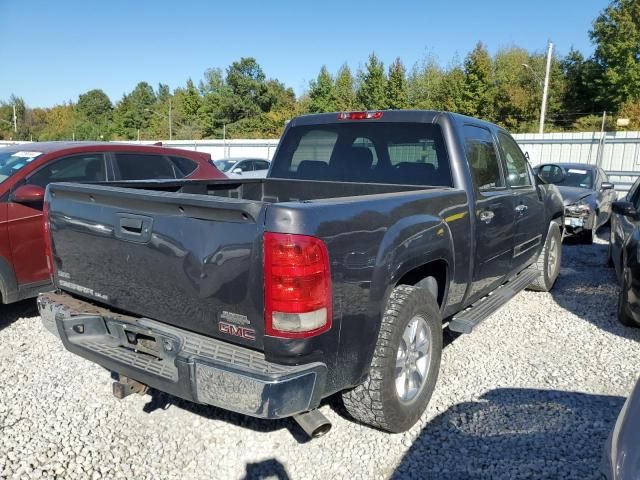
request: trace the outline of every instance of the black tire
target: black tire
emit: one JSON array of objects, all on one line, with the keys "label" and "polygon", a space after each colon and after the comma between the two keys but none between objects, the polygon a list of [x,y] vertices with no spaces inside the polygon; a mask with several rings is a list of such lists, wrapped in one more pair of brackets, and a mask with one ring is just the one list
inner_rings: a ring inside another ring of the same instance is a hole
[{"label": "black tire", "polygon": [[628,289],[626,276],[623,272],[621,285],[620,290],[618,297],[617,310],[617,317],[620,323],[625,326],[629,327],[640,328],[640,324],[635,321],[631,315],[628,309],[628,304],[627,291]]},{"label": "black tire", "polygon": [[[364,383],[350,390],[342,392],[342,398],[346,409],[353,418],[363,423],[385,431],[397,433],[408,430],[417,422],[426,408],[435,388],[440,366],[442,347],[442,320],[436,299],[425,289],[402,285],[395,288],[391,293],[383,319],[368,376]],[[406,402],[402,401],[396,389],[396,362],[403,334],[410,321],[418,316],[424,320],[428,331],[430,346],[429,361],[424,379],[418,392],[413,400]]]},{"label": "black tire", "polygon": [[[527,288],[534,291],[547,292],[552,289],[559,275],[561,263],[562,246],[562,240],[559,226],[555,223],[552,223],[549,228],[549,231],[543,248],[536,262],[531,265],[529,269],[537,271],[539,275]],[[550,260],[550,253],[555,254],[555,261],[552,268]],[[555,252],[550,252],[550,248],[554,248]]]}]

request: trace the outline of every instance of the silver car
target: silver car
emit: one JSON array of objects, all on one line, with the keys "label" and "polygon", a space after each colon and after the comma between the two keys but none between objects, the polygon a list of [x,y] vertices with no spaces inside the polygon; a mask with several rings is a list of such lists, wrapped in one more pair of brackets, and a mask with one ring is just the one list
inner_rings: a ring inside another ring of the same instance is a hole
[{"label": "silver car", "polygon": [[605,450],[602,473],[607,480],[640,480],[640,378],[634,389],[624,405],[618,418],[613,431],[609,438]]},{"label": "silver car", "polygon": [[245,178],[265,178],[270,166],[270,160],[259,158],[239,157],[237,158],[226,158],[213,161],[213,164],[228,177],[232,178],[236,178],[240,177]]}]

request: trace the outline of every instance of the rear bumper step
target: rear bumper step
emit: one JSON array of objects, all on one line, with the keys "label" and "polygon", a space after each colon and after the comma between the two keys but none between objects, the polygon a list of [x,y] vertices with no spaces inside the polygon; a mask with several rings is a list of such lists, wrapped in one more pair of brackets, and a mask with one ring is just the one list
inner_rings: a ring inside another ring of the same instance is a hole
[{"label": "rear bumper step", "polygon": [[523,290],[533,282],[539,274],[537,271],[528,270],[524,270],[510,281],[504,284],[488,295],[475,302],[472,306],[454,316],[448,326],[451,331],[462,333],[470,333],[477,325],[497,311],[518,293]]},{"label": "rear bumper step", "polygon": [[289,366],[268,362],[261,353],[144,318],[128,317],[60,293],[45,293],[38,298],[38,306],[44,326],[60,338],[67,349],[110,370],[148,386],[194,402],[211,405],[255,417],[273,419],[287,417],[316,408],[319,404],[326,378],[326,366],[320,362],[296,366]]}]

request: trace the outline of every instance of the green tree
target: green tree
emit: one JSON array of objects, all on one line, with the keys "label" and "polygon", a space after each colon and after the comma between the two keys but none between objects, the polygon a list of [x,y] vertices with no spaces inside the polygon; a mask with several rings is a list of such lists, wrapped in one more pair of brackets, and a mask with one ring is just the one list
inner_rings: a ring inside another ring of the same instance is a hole
[{"label": "green tree", "polygon": [[408,100],[410,108],[425,109],[441,109],[439,94],[440,96],[441,86],[445,76],[445,73],[436,61],[434,57],[429,55],[423,59],[421,63],[414,66],[408,78]]},{"label": "green tree", "polygon": [[233,122],[237,121],[243,118],[258,115],[261,111],[259,99],[266,88],[265,83],[266,77],[261,67],[254,58],[248,57],[232,63],[227,69],[226,82],[232,92],[225,100],[224,109],[227,117]]},{"label": "green tree", "polygon": [[354,87],[354,79],[349,66],[345,63],[339,68],[335,81],[335,110],[340,111],[353,111],[356,107],[356,95]]},{"label": "green tree", "polygon": [[386,108],[395,109],[404,109],[408,108],[408,89],[406,75],[406,70],[399,57],[389,66],[388,78],[385,91],[386,97]]},{"label": "green tree", "polygon": [[314,113],[331,112],[336,110],[336,100],[334,80],[324,64],[323,64],[316,79],[310,82],[309,97],[309,112]]},{"label": "green tree", "polygon": [[462,113],[482,118],[491,121],[495,120],[495,112],[494,108],[495,96],[495,80],[493,62],[486,47],[482,42],[478,42],[473,51],[469,53],[464,62],[464,70],[465,78],[462,102]]},{"label": "green tree", "polygon": [[599,70],[595,82],[597,86],[597,97],[608,110],[618,110],[625,102],[640,100],[640,0],[613,0],[594,22],[589,36],[595,45],[594,61]]},{"label": "green tree", "polygon": [[384,66],[383,62],[378,59],[375,53],[371,53],[365,66],[365,70],[359,73],[359,87],[357,95],[359,104],[365,109],[370,110],[383,109],[387,107],[385,90],[386,80]]},{"label": "green tree", "polygon": [[75,107],[76,117],[76,138],[79,140],[88,140],[109,139],[112,127],[112,116],[113,106],[109,98],[104,91],[97,89],[93,89],[83,94],[79,95],[78,101]]}]

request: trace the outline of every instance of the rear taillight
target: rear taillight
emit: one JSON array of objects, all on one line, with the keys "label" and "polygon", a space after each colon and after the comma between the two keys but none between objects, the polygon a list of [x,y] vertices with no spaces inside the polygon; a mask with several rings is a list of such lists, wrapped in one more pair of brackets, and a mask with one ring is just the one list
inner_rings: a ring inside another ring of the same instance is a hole
[{"label": "rear taillight", "polygon": [[285,234],[266,232],[264,236],[265,311],[265,335],[287,338],[304,338],[314,336],[329,330],[331,326],[331,283],[327,248],[323,241],[315,237],[293,234]]},{"label": "rear taillight", "polygon": [[355,111],[353,112],[342,112],[338,113],[338,120],[356,120],[377,119],[381,118],[384,112],[378,111]]},{"label": "rear taillight", "polygon": [[49,203],[45,200],[43,204],[43,229],[45,248],[45,253],[49,274],[53,279],[54,270],[52,248],[50,234],[50,227],[48,211],[49,211]]}]

